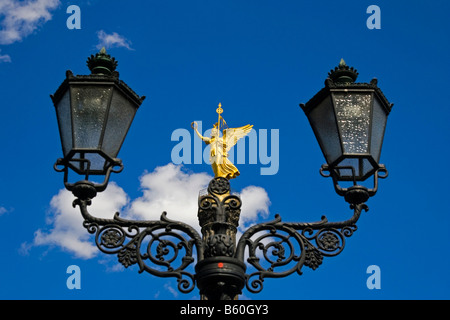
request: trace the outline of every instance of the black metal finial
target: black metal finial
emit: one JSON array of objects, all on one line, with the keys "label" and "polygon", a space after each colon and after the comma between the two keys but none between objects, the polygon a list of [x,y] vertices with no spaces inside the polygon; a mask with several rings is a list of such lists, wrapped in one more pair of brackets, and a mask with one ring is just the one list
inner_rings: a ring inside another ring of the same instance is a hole
[{"label": "black metal finial", "polygon": [[342,58],[339,64],[337,68],[336,66],[335,69],[330,71],[328,74],[330,79],[334,81],[336,83],[353,83],[356,81],[358,74],[357,70],[352,67],[349,67],[345,62]]},{"label": "black metal finial", "polygon": [[87,60],[87,65],[91,71],[92,74],[97,74],[114,75],[118,63],[115,58],[106,53],[105,46],[95,56],[91,55]]}]

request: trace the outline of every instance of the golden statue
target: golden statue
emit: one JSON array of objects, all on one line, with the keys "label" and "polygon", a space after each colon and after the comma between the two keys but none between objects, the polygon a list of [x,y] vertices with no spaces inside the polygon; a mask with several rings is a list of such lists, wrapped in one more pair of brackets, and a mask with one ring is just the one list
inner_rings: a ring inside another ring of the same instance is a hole
[{"label": "golden statue", "polygon": [[[216,111],[218,114],[218,121],[213,127],[210,138],[202,136],[197,129],[198,125],[195,121],[190,124],[200,138],[208,145],[210,145],[211,150],[210,155],[210,160],[215,177],[223,177],[227,179],[231,179],[236,178],[240,174],[238,170],[231,162],[228,158],[228,151],[236,144],[238,140],[246,136],[252,129],[253,125],[248,125],[237,128],[229,128],[221,115],[223,111],[221,103],[220,102]],[[223,129],[222,136],[220,136],[221,128]]]}]

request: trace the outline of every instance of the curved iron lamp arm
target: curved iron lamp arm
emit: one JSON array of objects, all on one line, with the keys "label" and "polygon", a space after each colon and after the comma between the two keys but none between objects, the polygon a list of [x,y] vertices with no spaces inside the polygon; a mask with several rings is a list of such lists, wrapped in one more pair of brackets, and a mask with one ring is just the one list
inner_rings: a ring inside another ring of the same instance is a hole
[{"label": "curved iron lamp arm", "polygon": [[[324,216],[317,222],[282,222],[280,216],[276,215],[274,220],[252,226],[243,233],[236,245],[236,236],[239,219],[241,203],[239,196],[230,194],[230,183],[223,178],[215,178],[210,182],[207,195],[200,196],[198,216],[202,232],[202,236],[192,227],[182,222],[169,220],[165,211],[161,214],[160,220],[145,221],[123,219],[116,213],[112,219],[105,219],[92,216],[87,209],[96,194],[96,186],[87,181],[76,182],[71,192],[77,197],[72,206],[78,206],[84,219],[83,225],[89,233],[94,234],[97,247],[104,253],[117,255],[120,263],[127,267],[136,263],[139,267],[139,274],[144,271],[159,277],[177,277],[178,289],[183,293],[190,293],[197,284],[203,299],[234,299],[245,286],[252,294],[262,291],[264,279],[285,277],[295,272],[301,276],[303,265],[314,270],[321,265],[324,257],[336,256],[343,251],[347,240],[357,229],[356,224],[363,210],[367,211],[368,207],[364,202],[370,197],[369,190],[361,186],[350,187],[346,192],[345,197],[353,211],[353,216],[345,221],[331,222]],[[246,262],[257,270],[251,273],[246,273]],[[185,271],[196,261],[195,274]]]},{"label": "curved iron lamp arm", "polygon": [[[88,212],[87,208],[91,203],[91,199],[76,198],[73,203],[74,207],[78,205],[84,220],[83,225],[89,233],[94,234],[97,247],[103,252],[109,254],[117,254],[119,262],[126,267],[138,264],[140,274],[144,271],[159,277],[177,277],[178,289],[184,293],[188,293],[195,288],[195,275],[184,270],[195,261],[193,256],[195,248],[199,261],[203,256],[203,242],[197,231],[185,223],[168,219],[166,211],[162,213],[160,220],[148,221],[139,221],[122,219],[117,212],[113,219],[105,219],[94,217]],[[152,262],[153,266],[149,266],[148,262]]]},{"label": "curved iron lamp arm", "polygon": [[[324,215],[319,222],[305,223],[297,223],[281,222],[281,218],[278,214],[273,221],[252,226],[242,235],[237,246],[236,255],[237,259],[244,261],[245,248],[249,249],[249,256],[246,260],[258,271],[246,275],[246,288],[253,293],[257,293],[262,290],[264,278],[274,278],[285,277],[295,272],[301,275],[303,266],[309,267],[314,270],[321,265],[324,256],[335,256],[342,252],[345,246],[345,238],[351,236],[357,228],[356,224],[363,210],[368,211],[368,206],[363,203],[350,206],[355,212],[349,220],[338,222],[329,222]],[[262,231],[268,231],[254,240],[250,238]],[[267,266],[263,266],[260,262],[261,254]],[[277,271],[278,267],[282,271]]]}]

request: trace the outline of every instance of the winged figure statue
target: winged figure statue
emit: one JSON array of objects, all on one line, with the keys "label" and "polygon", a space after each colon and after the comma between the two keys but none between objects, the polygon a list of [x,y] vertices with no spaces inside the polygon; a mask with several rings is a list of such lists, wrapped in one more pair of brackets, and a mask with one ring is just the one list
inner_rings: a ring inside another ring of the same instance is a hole
[{"label": "winged figure statue", "polygon": [[[198,126],[196,122],[192,122],[191,126],[199,137],[211,148],[210,155],[210,160],[215,177],[223,177],[229,180],[239,176],[240,172],[228,158],[228,151],[236,144],[238,140],[246,136],[252,129],[253,125],[247,125],[236,128],[229,128],[221,115],[223,111],[222,107],[220,102],[216,112],[219,114],[218,121],[213,127],[211,133],[211,137],[203,137],[198,130]],[[221,128],[222,130],[222,137],[221,134]]]}]

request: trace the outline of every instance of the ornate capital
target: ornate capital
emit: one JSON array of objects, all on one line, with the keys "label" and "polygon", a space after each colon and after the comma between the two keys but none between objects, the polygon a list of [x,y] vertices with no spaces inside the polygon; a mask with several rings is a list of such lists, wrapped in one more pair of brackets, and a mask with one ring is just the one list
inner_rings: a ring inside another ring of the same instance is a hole
[{"label": "ornate capital", "polygon": [[230,194],[230,184],[228,180],[222,177],[216,177],[209,183],[208,190],[208,194],[199,197],[198,219],[201,227],[205,246],[205,257],[224,256],[230,257],[234,256],[235,251],[236,235],[240,215],[241,199],[236,195]]}]

